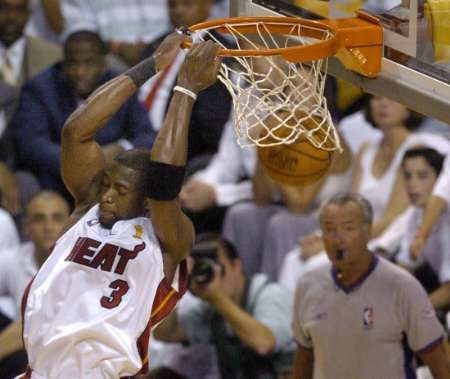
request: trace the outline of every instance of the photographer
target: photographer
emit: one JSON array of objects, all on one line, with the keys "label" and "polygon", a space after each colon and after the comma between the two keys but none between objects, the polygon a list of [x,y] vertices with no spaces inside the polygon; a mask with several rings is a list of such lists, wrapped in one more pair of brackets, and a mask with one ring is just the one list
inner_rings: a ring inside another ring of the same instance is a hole
[{"label": "photographer", "polygon": [[293,354],[295,347],[290,326],[292,318],[292,295],[278,284],[270,282],[264,274],[258,274],[249,278],[243,273],[240,259],[232,245],[216,236],[208,235],[198,240],[191,255],[193,262],[190,286],[190,291],[201,300],[188,308],[181,308],[174,312],[156,328],[154,335],[157,339],[167,342],[211,343],[215,347],[222,377],[227,379],[242,378],[276,378],[281,374],[291,369]]}]

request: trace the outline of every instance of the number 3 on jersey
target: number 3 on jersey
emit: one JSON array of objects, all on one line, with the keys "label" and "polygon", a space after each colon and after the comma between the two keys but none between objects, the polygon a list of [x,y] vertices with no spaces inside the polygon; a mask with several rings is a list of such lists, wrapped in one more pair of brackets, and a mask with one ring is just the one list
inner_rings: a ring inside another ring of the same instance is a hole
[{"label": "number 3 on jersey", "polygon": [[100,299],[101,306],[105,308],[110,309],[117,307],[121,302],[123,296],[127,293],[129,289],[129,285],[126,281],[119,279],[110,283],[109,288],[112,288],[113,290],[109,296],[110,297],[104,296]]}]

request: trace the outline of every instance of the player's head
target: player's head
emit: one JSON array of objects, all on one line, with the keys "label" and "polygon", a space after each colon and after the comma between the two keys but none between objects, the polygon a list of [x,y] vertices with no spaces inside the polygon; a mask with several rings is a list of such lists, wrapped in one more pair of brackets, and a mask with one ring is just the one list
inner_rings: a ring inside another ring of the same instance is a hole
[{"label": "player's head", "polygon": [[213,233],[205,233],[197,237],[196,242],[192,251],[191,256],[193,263],[193,267],[191,275],[191,279],[201,285],[207,286],[216,276],[220,277],[220,286],[223,291],[231,296],[235,295],[237,289],[236,285],[238,282],[237,278],[243,276],[241,262],[235,248],[231,243],[220,236]]},{"label": "player's head", "polygon": [[365,109],[365,114],[366,120],[376,128],[380,128],[381,130],[398,126],[402,126],[412,131],[418,128],[423,121],[423,117],[417,113],[408,109],[403,105],[385,97],[375,96],[371,96]]},{"label": "player's head", "polygon": [[40,192],[33,196],[27,205],[24,221],[24,231],[27,236],[34,244],[37,251],[47,255],[59,236],[69,216],[69,206],[66,200],[60,195],[54,192],[45,190]]},{"label": "player's head", "polygon": [[9,47],[20,38],[23,34],[24,29],[28,21],[29,15],[30,14],[28,4],[28,0],[0,0],[0,40],[5,46]]},{"label": "player's head", "polygon": [[85,99],[98,87],[105,72],[105,64],[106,48],[104,43],[96,32],[82,30],[75,32],[69,35],[64,44],[64,55],[63,66],[64,72],[75,95]]},{"label": "player's head", "polygon": [[418,147],[407,150],[403,158],[402,167],[405,184],[410,201],[414,206],[423,208],[426,206],[428,199],[432,192],[435,183],[441,171],[443,164],[444,156],[432,148],[424,147]]},{"label": "player's head", "polygon": [[176,28],[183,27],[188,27],[201,22],[205,21],[209,16],[212,7],[214,3],[214,0],[167,0],[167,4],[168,8],[169,16],[172,26]]},{"label": "player's head", "polygon": [[359,194],[351,193],[343,193],[332,197],[322,206],[319,217],[325,249],[329,258],[337,267],[357,262],[367,250],[367,244],[371,238],[371,228],[373,220],[373,211],[369,202]]},{"label": "player's head", "polygon": [[146,171],[148,167],[150,158],[150,151],[142,149],[133,149],[121,153],[111,162],[106,167],[103,176],[100,199],[100,216],[99,220],[102,225],[106,227],[112,227],[116,221],[129,219],[140,216],[144,214],[144,191],[146,175]]}]

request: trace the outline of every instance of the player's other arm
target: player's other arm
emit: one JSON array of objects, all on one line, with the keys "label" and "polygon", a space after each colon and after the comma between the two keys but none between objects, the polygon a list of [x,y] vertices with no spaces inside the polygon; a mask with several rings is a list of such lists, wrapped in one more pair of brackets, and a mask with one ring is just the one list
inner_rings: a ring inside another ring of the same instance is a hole
[{"label": "player's other arm", "polygon": [[418,354],[423,361],[429,368],[431,372],[434,379],[450,379],[450,363],[448,357],[448,355],[444,341],[435,347],[430,351],[424,353]]},{"label": "player's other arm", "polygon": [[[194,237],[194,232],[192,224],[182,211],[178,197],[184,177],[184,169],[186,164],[190,118],[195,99],[189,95],[176,91],[170,103],[169,109],[163,125],[156,138],[151,152],[147,194],[152,223],[164,252],[164,269],[166,278],[171,282],[177,266],[184,259],[191,249]],[[220,67],[220,60],[216,58],[219,47],[210,41],[196,45],[190,50],[178,75],[177,85],[195,94],[208,87],[216,81],[218,71]]]},{"label": "player's other arm", "polygon": [[313,371],[314,355],[312,349],[308,349],[299,345],[294,360],[294,371],[293,378],[298,379],[313,379]]},{"label": "player's other arm", "polygon": [[139,87],[159,70],[163,69],[175,58],[182,41],[187,37],[173,34],[165,39],[152,57],[145,60],[118,77],[111,80],[99,88],[79,107],[73,113],[68,119],[63,129],[62,138],[62,176],[67,188],[74,198],[76,203],[76,211],[87,206],[99,192],[99,180],[105,165],[105,158],[101,149],[94,139],[96,134],[117,112],[126,101],[137,91]]}]

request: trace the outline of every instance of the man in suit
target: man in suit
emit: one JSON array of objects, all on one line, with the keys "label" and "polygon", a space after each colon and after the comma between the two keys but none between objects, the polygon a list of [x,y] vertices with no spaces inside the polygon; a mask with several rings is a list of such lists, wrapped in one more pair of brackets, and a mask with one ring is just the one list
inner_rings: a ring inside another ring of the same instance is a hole
[{"label": "man in suit", "polygon": [[[67,195],[60,177],[60,142],[63,125],[68,116],[99,86],[114,77],[115,73],[105,67],[105,59],[106,49],[103,42],[96,33],[88,31],[78,31],[69,36],[64,45],[64,59],[47,69],[23,86],[17,110],[11,122],[11,127],[18,151],[19,164],[37,174],[42,187],[54,190]],[[145,111],[136,97],[132,97],[114,117],[104,121],[109,123],[97,136],[97,142],[101,145],[107,157],[111,158],[121,151],[135,146],[150,147],[155,136]]]},{"label": "man in suit", "polygon": [[15,162],[15,156],[11,141],[11,135],[8,124],[15,108],[20,88],[25,81],[29,80],[37,74],[61,58],[61,51],[60,47],[40,39],[26,36],[24,30],[30,15],[28,0],[0,0],[0,192],[2,196],[1,205],[14,214],[20,212],[20,197],[25,202],[38,188],[35,180],[30,174],[22,172],[16,179],[12,172]]},{"label": "man in suit", "polygon": [[[231,97],[223,84],[218,81],[200,94],[193,110],[189,135],[188,166],[188,173],[194,172],[198,165],[204,166],[211,156],[217,152],[219,143],[223,128],[229,117],[231,108]],[[146,83],[142,88],[139,97],[144,104],[149,113],[149,117],[154,128],[158,131],[162,124],[170,99],[178,70],[184,59],[184,53],[180,52],[176,59],[169,68],[161,73],[159,77]],[[206,20],[209,16],[215,3],[214,0],[167,0],[167,6],[170,22],[174,28],[187,27]],[[144,52],[143,57],[150,56],[161,42],[171,31],[167,30],[163,35],[149,44]]]},{"label": "man in suit", "polygon": [[24,35],[24,30],[29,18],[29,0],[0,0],[0,71],[1,81],[17,87],[20,87],[24,82],[29,80],[34,76],[61,58],[61,51],[60,47],[38,38],[28,37]]}]

